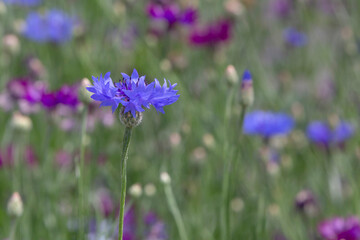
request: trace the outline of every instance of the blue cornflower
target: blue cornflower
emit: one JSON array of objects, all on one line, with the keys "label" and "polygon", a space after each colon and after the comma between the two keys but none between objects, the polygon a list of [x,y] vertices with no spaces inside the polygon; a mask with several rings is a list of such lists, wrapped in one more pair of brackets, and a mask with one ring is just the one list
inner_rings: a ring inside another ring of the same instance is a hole
[{"label": "blue cornflower", "polygon": [[242,80],[242,82],[252,81],[252,76],[250,71],[246,69],[243,73]]},{"label": "blue cornflower", "polygon": [[294,121],[292,117],[284,113],[278,113],[267,111],[257,110],[246,114],[244,121],[243,129],[245,134],[254,135],[259,135],[265,138],[270,138],[277,135],[286,135],[291,131],[294,126]]},{"label": "blue cornflower", "polygon": [[28,7],[33,6],[39,5],[42,1],[43,0],[3,0],[3,2],[9,4],[13,5],[28,6]]},{"label": "blue cornflower", "polygon": [[309,124],[307,128],[307,136],[311,142],[328,148],[332,144],[341,145],[348,139],[354,135],[355,129],[352,124],[345,121],[341,121],[335,128],[333,131],[330,126],[326,123],[321,121],[314,121]]},{"label": "blue cornflower", "polygon": [[42,15],[36,12],[30,12],[26,20],[25,28],[23,32],[24,36],[34,41],[39,42],[48,42],[63,43],[70,40],[72,36],[73,32],[74,24],[74,19],[69,16],[65,13],[59,10],[54,9],[49,11]]},{"label": "blue cornflower", "polygon": [[114,84],[110,76],[110,72],[106,73],[104,77],[101,74],[99,78],[92,77],[94,85],[87,88],[87,90],[94,94],[90,98],[101,102],[101,106],[111,106],[113,112],[117,109],[120,103],[124,108],[124,113],[131,112],[132,116],[136,119],[136,112],[142,112],[144,111],[143,107],[149,108],[152,104],[158,112],[164,113],[163,107],[171,104],[177,101],[179,97],[177,94],[178,90],[174,90],[174,88],[177,84],[171,85],[170,81],[168,86],[165,78],[162,87],[157,79],[153,82],[149,84],[145,84],[145,76],[139,76],[135,68],[130,76],[122,72],[123,79],[118,83]]},{"label": "blue cornflower", "polygon": [[283,35],[285,42],[294,47],[302,47],[306,45],[308,40],[307,35],[304,33],[299,31],[294,28],[288,28],[284,30]]}]

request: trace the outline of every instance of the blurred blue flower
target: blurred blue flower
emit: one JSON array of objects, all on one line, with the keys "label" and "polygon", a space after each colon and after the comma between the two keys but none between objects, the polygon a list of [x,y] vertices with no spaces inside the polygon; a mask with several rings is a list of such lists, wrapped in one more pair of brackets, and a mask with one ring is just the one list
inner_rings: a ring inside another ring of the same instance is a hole
[{"label": "blurred blue flower", "polygon": [[342,121],[336,126],[333,131],[327,123],[319,121],[314,121],[309,124],[307,128],[307,138],[314,143],[327,148],[332,144],[341,145],[348,139],[353,136],[355,130],[354,126],[350,123]]},{"label": "blurred blue flower", "polygon": [[171,85],[170,81],[168,86],[165,78],[162,87],[156,78],[154,82],[147,84],[145,82],[145,76],[139,76],[137,71],[134,69],[133,73],[129,76],[122,72],[123,79],[118,83],[114,84],[110,76],[110,71],[103,77],[101,73],[100,78],[92,77],[94,85],[87,88],[87,90],[93,94],[90,98],[101,102],[101,106],[111,106],[114,113],[120,103],[124,108],[124,113],[131,112],[134,118],[136,117],[136,111],[140,112],[144,111],[143,107],[149,108],[152,104],[158,112],[164,113],[163,107],[171,104],[177,101],[179,97],[177,94],[178,90],[174,90],[174,87],[178,84]]},{"label": "blurred blue flower", "polygon": [[3,0],[4,3],[15,5],[26,6],[34,6],[38,5],[43,1],[41,0]]},{"label": "blurred blue flower", "polygon": [[43,15],[36,12],[31,12],[27,17],[24,31],[23,32],[24,36],[36,42],[40,42],[41,43],[46,42],[63,43],[69,41],[72,37],[74,25],[74,19],[69,16],[65,13],[59,10],[55,9],[48,11]]},{"label": "blurred blue flower", "polygon": [[285,42],[291,46],[296,47],[302,47],[306,45],[308,41],[307,35],[304,33],[299,31],[294,28],[288,28],[284,30],[283,35]]},{"label": "blurred blue flower", "polygon": [[252,76],[250,71],[246,69],[243,74],[242,78],[242,82],[252,81]]},{"label": "blurred blue flower", "polygon": [[326,123],[319,121],[314,121],[309,124],[307,128],[306,134],[309,139],[310,140],[315,143],[318,144],[325,146],[329,146],[332,139],[332,131],[329,125]]},{"label": "blurred blue flower", "polygon": [[277,135],[286,135],[291,131],[294,126],[294,121],[292,117],[284,113],[278,113],[267,111],[256,110],[245,115],[243,130],[245,134],[254,135],[259,135],[265,138],[270,138]]}]

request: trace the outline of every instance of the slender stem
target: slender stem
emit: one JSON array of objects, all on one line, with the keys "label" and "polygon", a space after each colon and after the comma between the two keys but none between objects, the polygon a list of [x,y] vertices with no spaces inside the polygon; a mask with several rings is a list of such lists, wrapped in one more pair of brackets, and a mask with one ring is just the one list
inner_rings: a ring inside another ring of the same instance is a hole
[{"label": "slender stem", "polygon": [[[230,217],[229,215],[230,211],[229,202],[230,174],[232,163],[233,156],[227,155],[227,158],[225,155],[227,151],[226,152],[226,147],[224,147],[224,162],[225,160],[224,174],[222,186],[222,197],[221,218],[222,233],[221,235],[223,240],[227,240],[231,239],[230,234]],[[246,107],[243,103],[239,122],[239,123],[237,134],[238,132],[241,138],[242,135],[242,127],[246,111]],[[225,143],[229,140],[225,139]],[[227,122],[225,122],[225,125],[227,125]],[[236,158],[237,154],[235,154]]]},{"label": "slender stem", "polygon": [[176,202],[170,183],[164,183],[165,185],[165,193],[170,210],[174,218],[180,235],[180,239],[183,240],[188,240],[187,234],[185,228],[184,222],[183,222],[181,214]]},{"label": "slender stem", "polygon": [[17,219],[13,219],[11,224],[11,228],[10,233],[9,240],[16,240],[16,233]]},{"label": "slender stem", "polygon": [[84,172],[84,168],[85,146],[86,128],[88,111],[86,107],[85,107],[83,114],[82,125],[81,129],[80,156],[78,163],[76,167],[76,176],[78,180],[79,202],[78,201],[79,213],[80,224],[79,233],[79,239],[84,239],[85,232],[85,208],[84,204],[85,200],[84,195],[84,183],[85,179]]},{"label": "slender stem", "polygon": [[126,188],[126,167],[128,155],[128,150],[130,142],[131,136],[132,128],[126,127],[123,140],[123,148],[121,158],[121,196],[120,203],[119,224],[119,240],[122,240],[123,236],[124,215],[125,206]]}]

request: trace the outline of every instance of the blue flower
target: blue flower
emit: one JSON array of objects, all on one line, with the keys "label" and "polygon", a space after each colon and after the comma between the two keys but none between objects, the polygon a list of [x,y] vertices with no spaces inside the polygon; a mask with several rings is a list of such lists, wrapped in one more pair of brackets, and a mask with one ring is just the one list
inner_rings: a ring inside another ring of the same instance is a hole
[{"label": "blue flower", "polygon": [[315,121],[313,122],[312,122],[308,125],[306,133],[308,138],[313,142],[319,144],[326,146],[328,146],[330,143],[332,139],[332,132],[330,126],[326,123],[319,121]]},{"label": "blue flower", "polygon": [[100,106],[112,106],[112,111],[114,112],[120,104],[124,107],[124,113],[130,112],[135,119],[136,115],[136,112],[142,112],[144,111],[143,107],[150,108],[151,104],[159,112],[164,113],[163,107],[171,104],[177,101],[179,97],[177,94],[178,90],[174,90],[174,88],[177,84],[172,85],[169,81],[169,87],[165,79],[162,86],[156,78],[154,82],[147,84],[145,82],[145,76],[139,76],[137,71],[134,69],[130,77],[126,74],[122,73],[123,79],[118,83],[114,84],[110,76],[110,71],[103,78],[101,74],[99,78],[93,77],[94,85],[87,88],[87,90],[94,94],[91,96],[94,100],[102,102]]},{"label": "blue flower", "polygon": [[42,15],[36,12],[29,13],[29,14],[26,20],[25,28],[23,32],[24,36],[36,42],[46,42],[63,43],[70,40],[72,36],[74,24],[74,20],[66,14],[59,10],[54,9],[49,11]]},{"label": "blue flower", "polygon": [[26,6],[31,7],[29,6],[34,6],[38,5],[43,1],[41,0],[3,0],[4,2],[5,3],[15,5]]},{"label": "blue flower", "polygon": [[243,74],[242,78],[242,82],[252,81],[252,76],[250,71],[246,69]]},{"label": "blue flower", "polygon": [[278,135],[286,135],[291,131],[294,126],[294,121],[292,117],[284,113],[273,113],[275,112],[257,110],[249,113],[245,116],[243,129],[245,134],[254,135],[259,135],[265,138],[269,138]]},{"label": "blue flower", "polygon": [[330,147],[331,144],[335,144],[339,145],[343,144],[346,140],[353,136],[355,130],[354,126],[350,123],[343,121],[342,121],[336,126],[334,130],[332,130],[330,126],[327,123],[319,121],[314,121],[309,124],[307,128],[307,136],[311,142],[326,147]]},{"label": "blue flower", "polygon": [[285,42],[294,47],[302,47],[306,45],[308,40],[306,34],[299,31],[294,28],[288,28],[284,30],[283,35]]}]

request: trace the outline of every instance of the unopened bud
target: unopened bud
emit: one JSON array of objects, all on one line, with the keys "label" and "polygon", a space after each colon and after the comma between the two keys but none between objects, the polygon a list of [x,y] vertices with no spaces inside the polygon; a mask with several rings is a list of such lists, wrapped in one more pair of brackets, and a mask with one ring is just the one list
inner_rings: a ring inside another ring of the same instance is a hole
[{"label": "unopened bud", "polygon": [[14,112],[12,116],[11,123],[14,129],[21,131],[26,132],[30,131],[32,128],[32,123],[31,119],[27,116],[23,115],[19,112]]},{"label": "unopened bud", "polygon": [[232,65],[228,65],[225,72],[226,77],[230,85],[234,85],[238,83],[239,81],[238,73],[237,72],[234,66]]},{"label": "unopened bud", "polygon": [[162,183],[167,184],[169,184],[171,181],[171,179],[168,173],[166,172],[162,172],[160,175],[160,179]]},{"label": "unopened bud", "polygon": [[243,74],[243,76],[241,86],[241,101],[244,106],[250,106],[252,105],[254,101],[254,98],[253,83],[251,74],[249,70],[245,70]]},{"label": "unopened bud", "polygon": [[13,54],[19,52],[20,48],[20,44],[19,40],[17,36],[13,34],[8,34],[3,37],[3,41],[2,41],[4,49],[5,50]]},{"label": "unopened bud", "polygon": [[144,190],[146,195],[150,197],[151,196],[153,196],[156,192],[156,188],[154,184],[150,183],[148,183],[147,185],[146,183]]},{"label": "unopened bud", "polygon": [[8,203],[7,208],[8,214],[13,217],[19,217],[22,215],[23,211],[23,203],[21,197],[18,192],[14,192],[16,193],[13,193]]},{"label": "unopened bud", "polygon": [[90,86],[91,86],[91,84],[88,78],[83,78],[81,81],[81,82],[79,90],[79,99],[84,103],[90,103],[91,101],[91,94],[93,93],[89,92],[86,88]]},{"label": "unopened bud", "polygon": [[138,183],[137,183],[133,185],[129,188],[129,194],[134,197],[140,197],[142,194],[142,188],[140,184]]},{"label": "unopened bud", "polygon": [[141,123],[143,114],[140,112],[136,111],[136,115],[135,119],[130,111],[125,113],[124,114],[125,107],[122,107],[120,111],[119,117],[122,124],[123,123],[126,127],[130,128],[138,126]]}]

